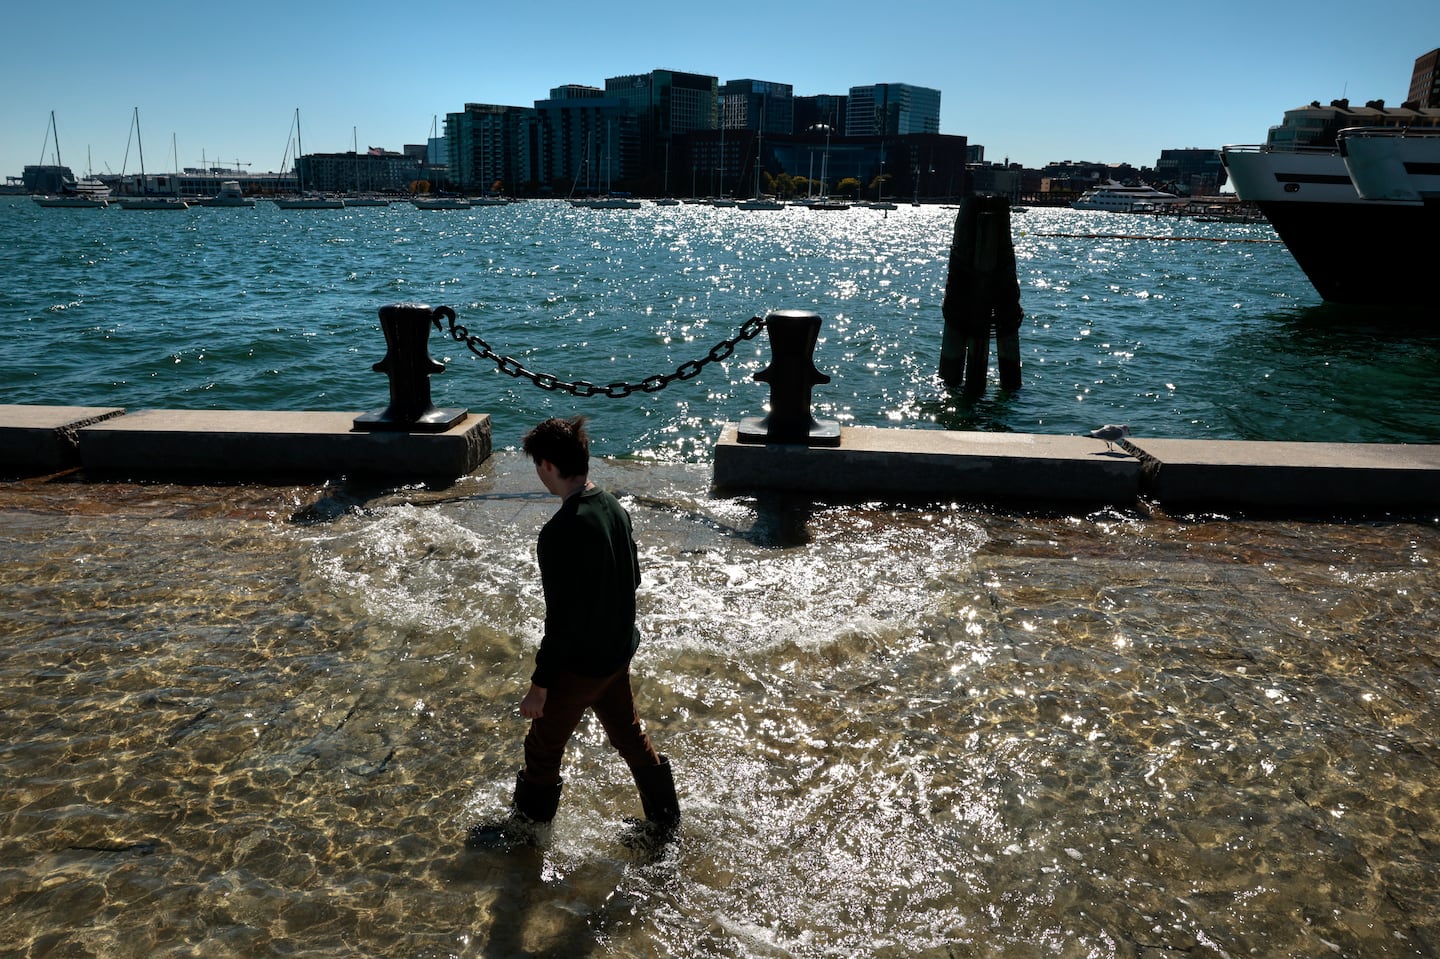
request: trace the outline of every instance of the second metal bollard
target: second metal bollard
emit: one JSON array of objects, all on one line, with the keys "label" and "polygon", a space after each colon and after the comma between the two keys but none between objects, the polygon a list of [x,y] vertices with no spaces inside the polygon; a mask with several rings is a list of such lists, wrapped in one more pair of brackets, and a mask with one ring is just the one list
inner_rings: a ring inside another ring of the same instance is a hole
[{"label": "second metal bollard", "polygon": [[814,367],[813,356],[821,324],[820,315],[803,311],[783,310],[768,314],[765,323],[772,347],[771,365],[752,377],[758,382],[768,383],[771,388],[770,411],[766,417],[750,417],[740,420],[737,436],[738,441],[744,443],[804,444],[814,446],[840,446],[841,438],[839,423],[833,420],[816,420],[811,413],[813,385],[829,383],[831,378]]},{"label": "second metal bollard", "polygon": [[379,315],[387,346],[386,356],[371,368],[388,376],[390,385],[390,406],[360,415],[354,421],[354,429],[364,431],[444,432],[461,422],[469,412],[465,409],[437,408],[432,404],[429,376],[445,371],[445,366],[428,356],[428,337],[431,326],[439,327],[439,318],[443,315],[455,320],[455,311],[445,306],[432,308],[424,304],[400,303],[381,307]]}]

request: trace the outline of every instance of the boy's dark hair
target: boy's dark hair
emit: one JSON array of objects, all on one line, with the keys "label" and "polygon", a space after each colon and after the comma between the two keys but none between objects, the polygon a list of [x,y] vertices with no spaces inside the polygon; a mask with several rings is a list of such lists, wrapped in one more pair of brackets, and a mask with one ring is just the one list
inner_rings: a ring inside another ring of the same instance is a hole
[{"label": "boy's dark hair", "polygon": [[555,417],[543,421],[525,435],[523,441],[523,450],[534,461],[545,460],[551,462],[557,469],[561,477],[568,479],[588,474],[589,438],[585,428],[586,416],[577,416],[567,420]]}]

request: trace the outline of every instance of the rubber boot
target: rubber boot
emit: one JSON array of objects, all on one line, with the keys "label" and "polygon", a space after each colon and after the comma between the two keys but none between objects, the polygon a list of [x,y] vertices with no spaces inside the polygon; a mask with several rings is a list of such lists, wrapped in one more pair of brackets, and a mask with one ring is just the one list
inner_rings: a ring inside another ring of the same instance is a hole
[{"label": "rubber boot", "polygon": [[532,845],[538,842],[543,828],[551,822],[556,814],[564,781],[548,786],[535,784],[529,781],[522,770],[518,774],[510,812],[505,818],[471,827],[465,844],[472,848],[495,848],[520,844]]},{"label": "rubber boot", "polygon": [[680,823],[680,813],[671,764],[666,756],[661,756],[659,764],[632,770],[647,821],[660,830],[673,831]]}]

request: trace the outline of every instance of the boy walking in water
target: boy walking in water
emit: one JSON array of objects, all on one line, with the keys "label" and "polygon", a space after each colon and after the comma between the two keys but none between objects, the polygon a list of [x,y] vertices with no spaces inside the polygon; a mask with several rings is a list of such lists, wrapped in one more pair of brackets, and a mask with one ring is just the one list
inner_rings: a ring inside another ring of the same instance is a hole
[{"label": "boy walking in water", "polygon": [[641,575],[630,517],[614,496],[589,481],[589,442],[584,417],[547,419],[525,435],[523,445],[543,486],[563,502],[538,535],[537,554],[546,608],[543,634],[529,688],[520,704],[520,713],[532,721],[524,742],[525,766],[518,774],[510,819],[471,829],[470,840],[475,845],[524,837],[537,824],[549,823],[556,813],[563,783],[561,769],[564,749],[587,709],[592,709],[634,776],[647,821],[664,830],[674,829],[680,817],[670,763],[651,745],[634,704],[628,666],[640,642],[636,622],[636,593]]}]

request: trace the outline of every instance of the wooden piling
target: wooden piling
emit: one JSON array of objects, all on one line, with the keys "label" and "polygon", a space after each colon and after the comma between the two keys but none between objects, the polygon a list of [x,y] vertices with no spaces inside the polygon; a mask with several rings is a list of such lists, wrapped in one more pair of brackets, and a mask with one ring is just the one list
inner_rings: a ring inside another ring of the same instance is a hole
[{"label": "wooden piling", "polygon": [[983,393],[988,371],[990,332],[995,331],[1001,387],[1007,390],[1019,390],[1022,380],[1018,329],[1023,318],[1014,250],[1010,232],[1009,201],[1005,196],[966,196],[957,214],[942,312],[944,319],[939,375],[950,386],[962,385],[968,393]]}]

